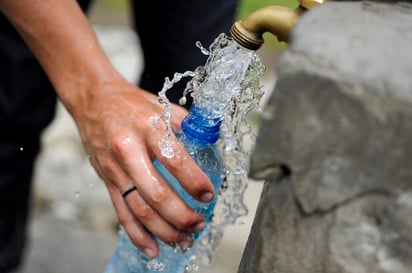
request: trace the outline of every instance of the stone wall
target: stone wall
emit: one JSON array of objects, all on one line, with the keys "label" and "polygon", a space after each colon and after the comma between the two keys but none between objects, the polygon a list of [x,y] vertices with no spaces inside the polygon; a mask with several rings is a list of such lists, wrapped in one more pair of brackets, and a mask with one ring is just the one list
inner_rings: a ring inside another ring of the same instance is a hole
[{"label": "stone wall", "polygon": [[238,272],[321,273],[412,273],[412,5],[408,3],[385,3],[381,2],[332,2],[321,5],[304,14],[293,31],[290,45],[278,63],[278,80],[274,91],[262,115],[262,124],[254,153],[252,157],[250,174],[252,178],[267,180],[248,242]]}]

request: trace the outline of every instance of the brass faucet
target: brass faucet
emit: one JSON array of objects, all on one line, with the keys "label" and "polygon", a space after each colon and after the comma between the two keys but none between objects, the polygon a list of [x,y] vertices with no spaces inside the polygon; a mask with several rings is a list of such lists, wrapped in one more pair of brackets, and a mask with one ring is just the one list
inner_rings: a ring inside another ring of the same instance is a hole
[{"label": "brass faucet", "polygon": [[279,41],[287,42],[289,34],[292,29],[303,12],[327,1],[328,0],[299,0],[299,5],[296,9],[292,9],[280,6],[267,6],[256,10],[250,14],[242,21],[240,20],[234,23],[230,31],[232,38],[241,45],[252,50],[258,50],[264,41],[262,35],[266,32],[270,32],[277,37]]}]

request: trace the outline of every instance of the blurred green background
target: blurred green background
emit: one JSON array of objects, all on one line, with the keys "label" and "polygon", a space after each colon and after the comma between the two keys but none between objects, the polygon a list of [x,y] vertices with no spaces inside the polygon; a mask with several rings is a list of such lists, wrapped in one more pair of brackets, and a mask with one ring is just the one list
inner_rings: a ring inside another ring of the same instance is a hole
[{"label": "blurred green background", "polygon": [[[246,17],[250,13],[255,10],[261,7],[271,5],[283,6],[293,8],[295,8],[299,5],[298,0],[240,0],[239,4],[238,19],[242,19]],[[276,37],[266,32],[263,36],[265,42],[264,46],[269,47],[274,47],[280,49],[285,48],[287,44],[278,42]]]},{"label": "blurred green background", "polygon": [[238,18],[241,19],[248,15],[252,11],[264,6],[273,5],[285,6],[287,7],[294,8],[298,6],[298,0],[240,0],[240,5],[239,9]]}]

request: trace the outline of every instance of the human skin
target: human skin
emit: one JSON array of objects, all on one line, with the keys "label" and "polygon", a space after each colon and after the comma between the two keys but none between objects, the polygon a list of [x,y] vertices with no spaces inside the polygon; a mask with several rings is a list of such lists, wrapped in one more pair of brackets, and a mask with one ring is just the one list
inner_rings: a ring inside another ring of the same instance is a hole
[{"label": "human skin", "polygon": [[[119,220],[134,244],[152,258],[158,255],[159,247],[148,230],[163,241],[172,244],[177,243],[185,250],[194,242],[188,232],[197,232],[205,228],[205,219],[187,206],[161,177],[154,168],[152,161],[156,156],[180,182],[185,189],[198,200],[205,202],[212,201],[215,191],[208,178],[195,163],[176,139],[172,137],[175,156],[170,159],[162,156],[158,142],[164,137],[165,124],[159,123],[154,126],[149,123],[149,118],[161,116],[164,108],[158,102],[156,96],[127,82],[112,66],[102,50],[88,21],[76,2],[72,0],[0,0],[0,9],[11,21],[34,52],[54,86],[59,98],[73,118],[78,128],[85,149],[95,170],[106,185]],[[172,113],[171,125],[174,130],[178,129],[187,111],[179,106],[172,105]],[[123,198],[121,194],[133,185],[138,189]]]}]

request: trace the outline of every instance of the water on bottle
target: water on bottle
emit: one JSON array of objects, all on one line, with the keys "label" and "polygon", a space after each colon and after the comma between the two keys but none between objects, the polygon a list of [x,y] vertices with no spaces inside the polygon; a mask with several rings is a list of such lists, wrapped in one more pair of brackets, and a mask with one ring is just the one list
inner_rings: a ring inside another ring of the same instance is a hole
[{"label": "water on bottle", "polygon": [[[263,92],[259,83],[259,78],[265,69],[261,59],[255,52],[242,47],[226,35],[220,34],[207,50],[199,43],[196,43],[202,53],[209,56],[205,65],[197,68],[192,72],[176,73],[171,81],[167,77],[163,88],[159,93],[159,101],[164,107],[165,111],[161,119],[166,123],[166,131],[163,142],[167,143],[173,133],[170,126],[171,108],[166,93],[174,84],[184,77],[192,77],[185,88],[183,98],[179,101],[184,104],[188,95],[192,96],[194,103],[202,109],[208,109],[206,113],[202,113],[210,120],[223,120],[218,144],[225,166],[225,172],[224,179],[215,208],[213,218],[207,231],[203,233],[197,246],[196,251],[197,260],[209,265],[213,258],[213,254],[220,243],[226,227],[231,224],[235,224],[238,218],[247,215],[247,208],[244,203],[243,198],[248,182],[247,172],[249,154],[255,141],[255,136],[246,118],[248,113],[253,110],[260,111],[259,104]],[[170,156],[172,146],[159,145],[161,151]],[[196,267],[191,264],[186,267],[188,271],[192,271]]]}]

